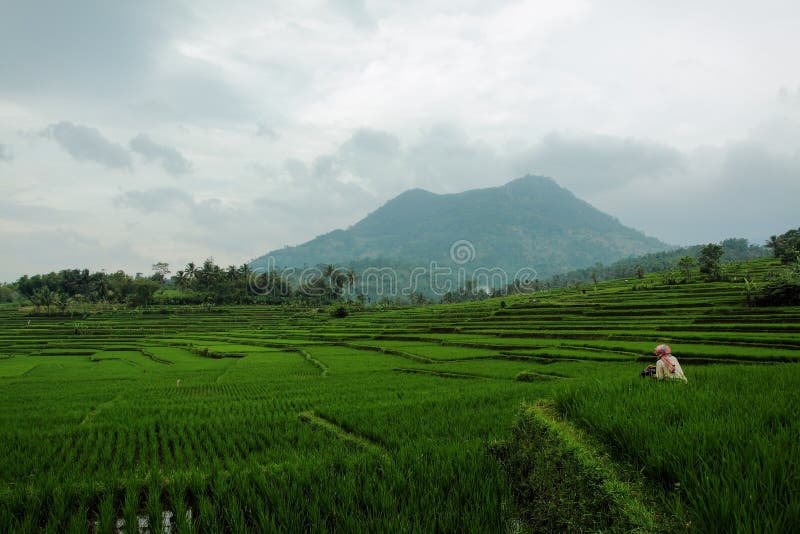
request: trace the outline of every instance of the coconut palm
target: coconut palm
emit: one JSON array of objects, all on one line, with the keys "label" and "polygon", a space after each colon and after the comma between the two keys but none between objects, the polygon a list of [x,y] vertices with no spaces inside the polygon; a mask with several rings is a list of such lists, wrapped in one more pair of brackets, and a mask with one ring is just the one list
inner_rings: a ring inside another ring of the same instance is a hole
[{"label": "coconut palm", "polygon": [[196,266],[193,262],[189,262],[186,266],[184,272],[186,276],[190,281],[194,279],[196,275],[197,270]]},{"label": "coconut palm", "polygon": [[188,285],[189,280],[188,276],[185,271],[179,270],[175,276],[175,283],[179,289],[185,289]]}]

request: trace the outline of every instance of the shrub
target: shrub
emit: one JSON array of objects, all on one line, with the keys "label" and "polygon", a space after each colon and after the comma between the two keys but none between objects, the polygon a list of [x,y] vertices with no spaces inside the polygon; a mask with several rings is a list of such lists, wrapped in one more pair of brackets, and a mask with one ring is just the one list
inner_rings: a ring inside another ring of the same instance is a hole
[{"label": "shrub", "polygon": [[9,287],[5,285],[0,285],[0,303],[9,303],[15,301],[15,294],[13,290]]},{"label": "shrub", "polygon": [[556,379],[557,377],[551,375],[533,372],[531,371],[522,371],[516,375],[515,380],[521,382],[546,381]]},{"label": "shrub", "polygon": [[671,271],[665,271],[662,275],[662,283],[665,285],[674,285],[679,283],[676,273],[670,270]]},{"label": "shrub", "polygon": [[339,306],[330,312],[330,316],[337,318],[343,318],[348,316],[349,314],[348,309],[343,306]]},{"label": "shrub", "polygon": [[800,260],[800,228],[796,229],[792,229],[779,236],[772,236],[767,243],[767,247],[772,249],[775,257],[779,259],[782,263],[787,264]]},{"label": "shrub", "polygon": [[706,245],[701,249],[699,258],[700,272],[707,275],[708,278],[712,280],[718,280],[721,276],[719,261],[724,251],[721,245],[711,243]]},{"label": "shrub", "polygon": [[748,288],[747,299],[750,304],[757,306],[785,306],[800,305],[800,275],[795,271],[784,271],[774,278],[768,281],[762,286],[758,288],[751,288],[749,283]]}]

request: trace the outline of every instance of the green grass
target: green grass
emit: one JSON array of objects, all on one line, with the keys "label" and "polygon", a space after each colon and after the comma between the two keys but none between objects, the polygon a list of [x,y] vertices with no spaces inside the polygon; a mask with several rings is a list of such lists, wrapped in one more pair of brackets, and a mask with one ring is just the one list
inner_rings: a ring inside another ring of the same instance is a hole
[{"label": "green grass", "polygon": [[561,414],[607,445],[618,460],[643,467],[645,476],[668,489],[678,488],[675,498],[685,502],[695,527],[700,531],[789,532],[800,523],[800,473],[796,463],[800,454],[800,365],[777,366],[735,366],[694,369],[689,384],[672,384],[634,378],[566,388],[556,393],[556,406]]},{"label": "green grass", "polygon": [[656,497],[643,489],[640,478],[625,472],[579,431],[553,416],[548,404],[524,405],[510,439],[493,445],[494,453],[509,475],[513,485],[519,518],[536,532],[668,532],[672,530],[683,530],[679,512],[668,515],[653,513],[659,504]]},{"label": "green grass", "polygon": [[[799,459],[798,408],[800,308],[753,309],[742,306],[741,283],[698,283],[661,287],[656,276],[640,281],[611,281],[583,293],[567,289],[521,296],[465,304],[355,313],[346,318],[274,307],[165,307],[165,314],[106,309],[76,321],[65,317],[30,317],[11,307],[0,307],[0,532],[85,531],[123,519],[128,525],[146,517],[156,526],[168,510],[184,531],[448,531],[497,532],[517,529],[520,517],[533,527],[544,524],[607,529],[659,529],[658,502],[677,503],[682,511],[664,524],[697,531],[726,530],[781,532],[798,523]],[[660,384],[637,377],[657,342],[670,342],[690,380],[687,386]],[[577,516],[564,504],[531,514],[525,494],[535,479],[582,510]],[[549,398],[554,412],[536,423],[543,434],[518,431],[526,419],[519,406]],[[548,435],[547,448],[556,464],[537,455],[536,435]],[[508,443],[506,463],[497,462],[491,443]],[[632,290],[640,282],[654,289]]]}]

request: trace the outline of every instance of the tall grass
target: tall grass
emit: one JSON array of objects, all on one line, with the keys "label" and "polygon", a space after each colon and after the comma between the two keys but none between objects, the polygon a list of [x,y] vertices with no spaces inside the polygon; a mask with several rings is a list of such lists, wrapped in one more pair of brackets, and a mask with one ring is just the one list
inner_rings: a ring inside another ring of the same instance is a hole
[{"label": "tall grass", "polygon": [[702,532],[790,532],[800,524],[800,370],[800,366],[792,364],[778,367],[736,366],[692,369],[690,384],[658,383],[649,379],[638,379],[597,382],[591,385],[565,388],[556,394],[557,408],[568,418],[604,442],[618,459],[642,467],[646,476],[662,486],[686,504],[696,528]]}]

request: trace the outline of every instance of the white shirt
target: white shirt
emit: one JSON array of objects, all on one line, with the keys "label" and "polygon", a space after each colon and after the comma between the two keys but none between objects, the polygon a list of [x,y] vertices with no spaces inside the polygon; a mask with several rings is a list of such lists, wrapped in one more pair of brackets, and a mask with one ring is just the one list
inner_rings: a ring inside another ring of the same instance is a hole
[{"label": "white shirt", "polygon": [[661,357],[656,363],[656,378],[660,380],[667,378],[668,379],[679,379],[688,383],[688,379],[686,378],[678,361],[674,356],[670,355],[666,357],[670,363],[674,366],[674,372],[670,373],[668,368]]}]

